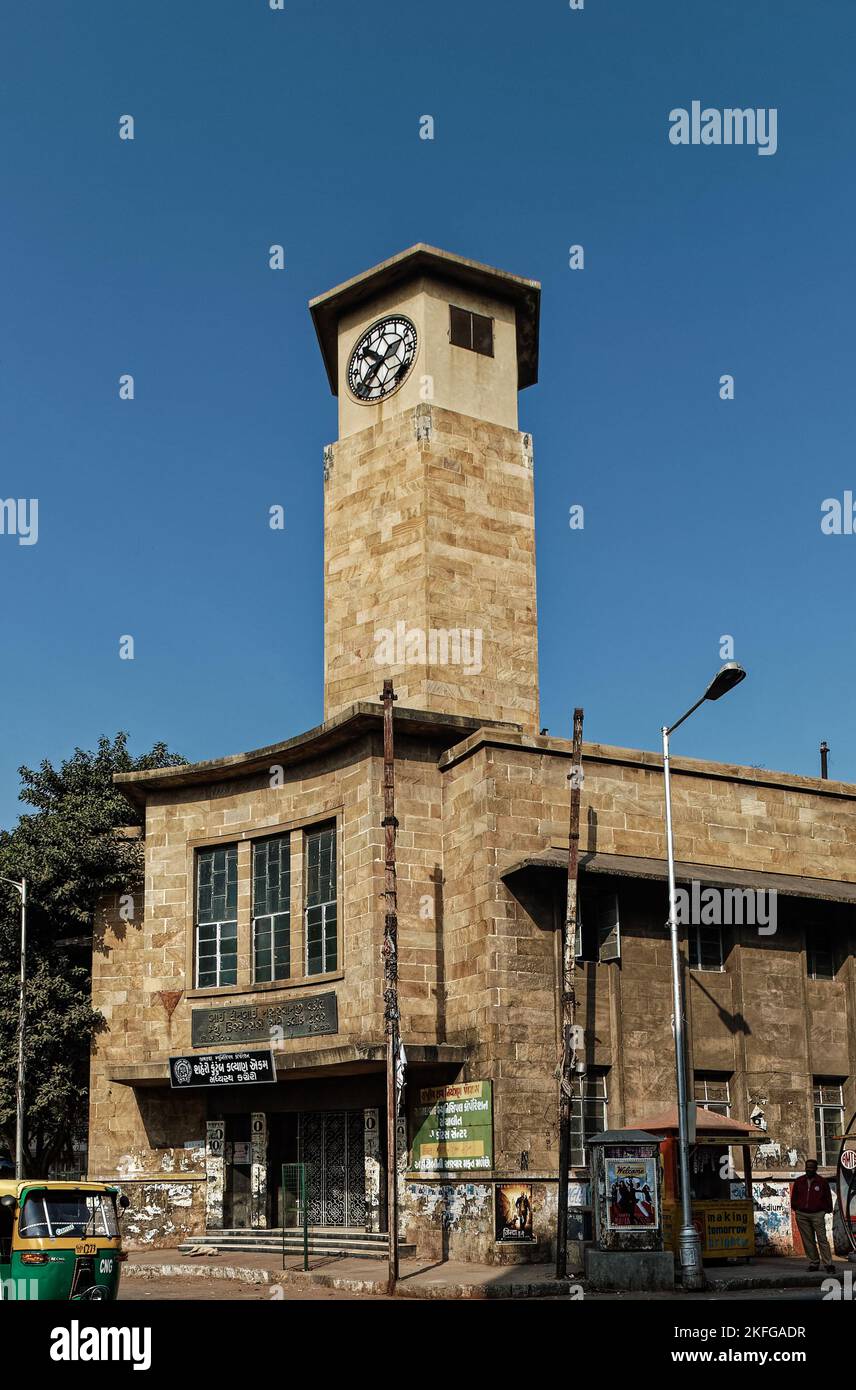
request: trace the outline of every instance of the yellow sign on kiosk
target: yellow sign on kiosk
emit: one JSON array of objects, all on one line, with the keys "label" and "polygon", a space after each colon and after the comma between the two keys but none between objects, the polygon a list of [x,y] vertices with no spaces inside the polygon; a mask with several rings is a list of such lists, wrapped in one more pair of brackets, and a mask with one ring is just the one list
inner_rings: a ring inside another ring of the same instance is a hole
[{"label": "yellow sign on kiosk", "polygon": [[[734,1199],[729,1201],[693,1201],[692,1208],[693,1222],[701,1238],[703,1258],[721,1259],[732,1258],[751,1258],[755,1253],[753,1202],[742,1199]],[[678,1253],[681,1218],[680,1204],[673,1201],[663,1203],[663,1227],[665,1247]]]}]

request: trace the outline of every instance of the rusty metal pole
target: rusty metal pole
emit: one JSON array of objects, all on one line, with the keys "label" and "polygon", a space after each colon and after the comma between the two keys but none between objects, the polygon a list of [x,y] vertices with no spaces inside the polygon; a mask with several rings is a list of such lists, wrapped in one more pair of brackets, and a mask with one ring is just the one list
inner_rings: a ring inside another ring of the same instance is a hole
[{"label": "rusty metal pole", "polygon": [[384,976],[384,1018],[386,1039],[387,1203],[387,1218],[389,1241],[388,1293],[394,1295],[399,1273],[398,1228],[397,1146],[396,1139],[398,1104],[396,1074],[400,1041],[400,1019],[398,999],[397,896],[395,850],[397,822],[395,814],[393,704],[397,697],[394,693],[392,680],[386,679],[381,697],[383,705],[384,811],[383,825],[385,834],[385,911],[382,953]]},{"label": "rusty metal pole", "polygon": [[573,1089],[577,1056],[576,997],[577,918],[579,829],[582,776],[582,738],[584,711],[575,707],[573,719],[573,743],[572,766],[568,779],[570,784],[570,813],[567,893],[562,945],[562,987],[561,1004],[562,1050],[559,1099],[559,1179],[557,1213],[556,1277],[560,1279],[567,1277],[568,1186],[570,1163],[570,1137]]}]

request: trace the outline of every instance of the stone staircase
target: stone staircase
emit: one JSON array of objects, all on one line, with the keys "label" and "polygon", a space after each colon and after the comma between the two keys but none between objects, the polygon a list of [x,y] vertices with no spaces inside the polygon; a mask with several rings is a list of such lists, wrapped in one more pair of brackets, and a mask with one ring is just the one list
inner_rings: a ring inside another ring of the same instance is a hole
[{"label": "stone staircase", "polygon": [[[259,1229],[226,1229],[219,1231],[210,1231],[180,1245],[179,1249],[183,1254],[200,1245],[215,1248],[220,1254],[233,1253],[251,1253],[269,1255],[282,1255],[284,1245],[286,1255],[290,1257],[299,1256],[303,1254],[303,1236],[301,1230],[287,1229],[284,1242],[281,1228]],[[386,1233],[367,1233],[363,1228],[345,1228],[317,1227],[309,1229],[308,1236],[309,1255],[317,1257],[338,1258],[366,1258],[386,1260],[388,1256],[388,1237]],[[399,1244],[399,1253],[403,1259],[415,1254],[415,1246]]]}]

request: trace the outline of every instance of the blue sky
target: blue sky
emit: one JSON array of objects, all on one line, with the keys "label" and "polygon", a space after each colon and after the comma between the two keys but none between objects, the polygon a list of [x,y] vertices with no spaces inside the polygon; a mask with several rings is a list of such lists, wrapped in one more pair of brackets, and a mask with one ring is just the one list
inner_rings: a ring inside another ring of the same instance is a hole
[{"label": "blue sky", "polygon": [[[521,425],[535,440],[542,724],[567,734],[574,704],[586,707],[586,738],[649,749],[718,668],[720,635],[731,634],[750,678],[723,703],[704,707],[676,737],[674,752],[814,774],[820,739],[831,743],[831,775],[856,781],[853,737],[855,536],[822,536],[820,502],[855,487],[853,77],[856,8],[850,0],[587,1],[579,13],[562,0],[433,0],[431,5],[288,0],[280,13],[263,0],[140,0],[34,5],[12,0],[4,11],[2,313],[0,497],[39,498],[39,541],[30,547],[1,535],[0,826],[17,816],[18,769],[126,728],[137,752],[161,738],[192,760],[259,746],[311,727],[322,718],[322,447],[336,436],[336,416],[306,306],[308,298],[420,239],[543,282],[540,383],[521,396]],[[778,151],[670,145],[668,113],[697,99],[705,105],[778,108]],[[286,271],[268,269],[270,244],[285,244]],[[585,245],[586,270],[568,269],[569,244]],[[118,400],[118,377],[134,373],[135,401]],[[118,140],[119,116],[135,116],[135,141]],[[286,507],[285,531],[267,528],[272,503]],[[418,139],[420,115],[435,116],[435,141]],[[135,636],[135,661],[119,660],[120,635]],[[719,400],[721,374],[735,376],[735,400]],[[584,504],[585,531],[569,530],[568,511]]]}]

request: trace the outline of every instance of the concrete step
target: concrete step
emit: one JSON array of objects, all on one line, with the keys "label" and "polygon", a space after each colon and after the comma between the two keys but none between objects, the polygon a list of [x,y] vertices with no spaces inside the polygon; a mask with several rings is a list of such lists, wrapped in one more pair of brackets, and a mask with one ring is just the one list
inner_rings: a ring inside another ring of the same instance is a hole
[{"label": "concrete step", "polygon": [[[284,1249],[281,1245],[236,1244],[227,1246],[218,1243],[213,1247],[219,1256],[235,1256],[251,1254],[277,1258],[284,1254],[289,1257],[302,1256],[304,1246],[287,1244]],[[373,1260],[386,1259],[386,1251],[381,1252],[361,1246],[335,1245],[320,1247],[310,1244],[307,1251],[310,1257],[327,1259],[350,1258]],[[403,1244],[400,1248],[400,1257],[403,1259],[415,1257],[416,1246]],[[179,1253],[186,1254],[195,1247],[194,1242],[179,1246]]]},{"label": "concrete step", "polygon": [[[195,1245],[209,1245],[216,1250],[256,1250],[265,1254],[279,1250],[298,1251],[303,1250],[303,1240],[241,1240],[238,1235],[229,1240],[211,1240],[207,1237],[202,1237],[198,1240],[185,1240],[178,1250],[188,1250]],[[373,1259],[383,1259],[388,1249],[385,1245],[368,1245],[356,1240],[311,1240],[307,1242],[309,1248],[321,1254],[334,1250],[346,1250],[362,1255],[369,1255]]]},{"label": "concrete step", "polygon": [[[252,1253],[270,1255],[301,1254],[303,1250],[303,1234],[289,1229],[283,1241],[282,1233],[271,1229],[255,1231],[237,1230],[210,1233],[179,1245],[180,1252],[186,1253],[199,1244],[216,1249],[220,1254],[239,1253]],[[322,1228],[308,1234],[308,1254],[333,1258],[344,1257],[384,1259],[388,1252],[387,1234],[331,1228]],[[415,1254],[415,1245],[403,1245],[398,1248],[403,1259]]]},{"label": "concrete step", "polygon": [[[358,1227],[340,1226],[309,1226],[308,1237],[312,1240],[358,1240],[371,1245],[386,1245],[386,1232],[364,1231]],[[238,1237],[242,1240],[282,1240],[282,1226],[228,1226],[221,1230],[211,1230],[207,1235],[218,1240]],[[303,1240],[303,1232],[296,1226],[287,1226],[285,1232],[286,1239]]]},{"label": "concrete step", "polygon": [[[291,1245],[303,1245],[303,1237],[301,1233],[288,1232],[284,1235],[274,1232],[211,1232],[200,1238],[199,1243],[229,1245],[238,1242],[244,1245],[264,1244],[268,1245],[285,1243]],[[308,1243],[320,1246],[335,1244],[345,1244],[377,1252],[381,1254],[387,1250],[388,1244],[386,1236],[368,1239],[350,1235],[345,1232],[327,1232],[323,1235],[309,1234]]]}]

